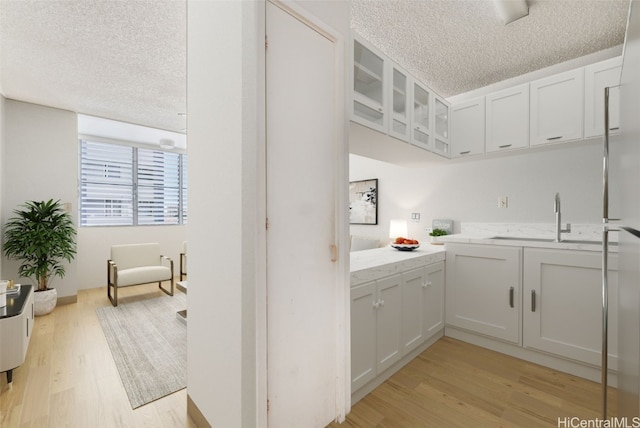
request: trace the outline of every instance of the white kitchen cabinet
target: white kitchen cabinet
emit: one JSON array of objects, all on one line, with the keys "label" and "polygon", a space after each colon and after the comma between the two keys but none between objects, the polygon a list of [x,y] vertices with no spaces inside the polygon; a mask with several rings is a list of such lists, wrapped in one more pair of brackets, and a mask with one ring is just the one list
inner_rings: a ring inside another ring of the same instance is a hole
[{"label": "white kitchen cabinet", "polygon": [[402,354],[401,337],[402,276],[399,274],[360,285],[351,289],[351,323],[352,391],[357,390],[400,359]]},{"label": "white kitchen cabinet", "polygon": [[353,41],[353,81],[351,120],[385,133],[387,132],[387,100],[388,96],[386,88],[387,80],[385,76],[386,67],[385,63],[386,59],[382,54],[361,38],[356,37]]},{"label": "white kitchen cabinet", "polygon": [[534,146],[543,144],[563,142],[582,139],[583,135],[584,105],[584,69],[580,68],[535,81],[530,83],[530,145]]},{"label": "white kitchen cabinet", "polygon": [[444,285],[445,274],[444,261],[432,265],[411,270],[403,273],[402,298],[402,352],[404,356],[442,329],[444,324]]},{"label": "white kitchen cabinet", "polygon": [[392,81],[387,85],[390,90],[389,99],[392,101],[389,103],[390,109],[389,114],[390,120],[389,135],[410,143],[411,132],[410,121],[410,106],[411,96],[410,91],[412,80],[407,72],[392,62],[388,60],[389,70],[387,74]]},{"label": "white kitchen cabinet", "polygon": [[434,105],[435,109],[433,117],[434,117],[434,131],[433,152],[445,157],[450,157],[450,148],[449,129],[450,125],[449,114],[450,105],[442,98],[434,94]]},{"label": "white kitchen cabinet", "polygon": [[604,129],[604,87],[610,87],[609,110],[609,123],[610,133],[614,134],[618,131],[620,123],[619,120],[620,112],[618,88],[622,66],[622,57],[617,57],[584,67],[585,79],[585,104],[584,137],[589,138],[602,136]]},{"label": "white kitchen cabinet", "polygon": [[524,84],[486,95],[486,138],[485,149],[486,153],[524,148],[529,147],[529,84]]},{"label": "white kitchen cabinet", "polygon": [[416,81],[414,81],[412,87],[412,124],[411,143],[426,150],[432,150],[432,122],[431,117],[433,113],[432,104],[433,97],[431,91]]},{"label": "white kitchen cabinet", "polygon": [[447,243],[446,290],[446,321],[448,325],[516,344],[520,343],[521,309],[521,248],[504,246],[460,244]]},{"label": "white kitchen cabinet", "polygon": [[[602,314],[602,278],[601,269],[602,257],[600,252],[524,248],[523,293],[523,345],[527,348],[535,349],[597,366],[601,366]],[[614,371],[617,367],[617,312],[615,304],[609,304],[609,367]],[[609,302],[617,302],[617,254],[610,254],[609,289]]]},{"label": "white kitchen cabinet", "polygon": [[478,155],[484,153],[485,141],[485,97],[480,97],[451,106],[451,158]]}]

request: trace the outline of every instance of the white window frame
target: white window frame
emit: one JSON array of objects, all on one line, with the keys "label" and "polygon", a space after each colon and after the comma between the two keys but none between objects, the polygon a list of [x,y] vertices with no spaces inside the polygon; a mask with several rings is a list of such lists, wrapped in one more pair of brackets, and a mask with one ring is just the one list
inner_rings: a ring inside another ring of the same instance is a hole
[{"label": "white window frame", "polygon": [[[187,157],[185,153],[132,144],[127,142],[82,136],[79,140],[79,222],[81,227],[181,225],[187,223],[186,197],[187,193]],[[147,208],[142,208],[144,195],[148,196]],[[105,193],[113,190],[112,197]],[[169,169],[162,169],[165,164]],[[99,164],[104,162],[104,168]],[[110,202],[112,207],[107,207]]]}]

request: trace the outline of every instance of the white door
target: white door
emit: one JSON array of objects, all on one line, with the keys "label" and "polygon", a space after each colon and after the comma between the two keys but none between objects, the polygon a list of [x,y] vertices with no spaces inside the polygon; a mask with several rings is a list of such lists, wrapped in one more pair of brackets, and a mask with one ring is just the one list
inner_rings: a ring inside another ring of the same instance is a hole
[{"label": "white door", "polygon": [[272,427],[324,427],[334,419],[340,407],[336,402],[340,365],[349,363],[338,359],[339,341],[345,342],[344,326],[349,320],[341,320],[337,312],[340,281],[332,250],[336,237],[336,199],[338,170],[337,149],[341,140],[336,113],[342,100],[335,95],[340,76],[336,73],[336,44],[312,28],[275,5],[267,2],[266,28],[268,45],[266,53],[266,121],[267,203],[267,357],[268,425]]}]

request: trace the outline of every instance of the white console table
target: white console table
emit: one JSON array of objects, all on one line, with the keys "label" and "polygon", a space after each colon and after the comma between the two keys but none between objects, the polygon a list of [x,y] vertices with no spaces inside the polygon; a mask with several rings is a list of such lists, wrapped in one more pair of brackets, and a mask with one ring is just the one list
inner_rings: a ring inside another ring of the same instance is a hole
[{"label": "white console table", "polygon": [[33,328],[34,320],[34,310],[33,306],[34,294],[32,285],[22,285],[19,294],[7,296],[5,307],[0,308],[0,372],[6,372],[8,384],[12,382],[13,370],[19,366],[24,362]]}]

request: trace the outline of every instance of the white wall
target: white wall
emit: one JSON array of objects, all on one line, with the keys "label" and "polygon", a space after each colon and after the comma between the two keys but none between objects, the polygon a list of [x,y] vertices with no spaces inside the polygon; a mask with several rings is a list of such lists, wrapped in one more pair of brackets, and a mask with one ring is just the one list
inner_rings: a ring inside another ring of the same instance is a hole
[{"label": "white wall", "polygon": [[[379,178],[379,226],[351,225],[352,234],[388,239],[389,220],[393,218],[407,218],[410,236],[423,241],[429,236],[425,229],[431,226],[432,219],[454,219],[454,229],[459,232],[460,222],[505,222],[554,223],[553,201],[556,192],[560,193],[562,200],[562,222],[599,224],[601,220],[602,147],[597,140],[576,145],[557,146],[545,151],[524,151],[520,154],[461,162],[452,161],[436,163],[419,168],[407,168],[350,154],[350,180]],[[508,196],[508,209],[500,209],[497,204],[499,196]],[[421,223],[411,222],[410,215],[413,211],[421,214]]]},{"label": "white wall", "polygon": [[[78,157],[77,122],[75,113],[12,100],[5,100],[5,138],[2,165],[3,184],[1,221],[3,225],[11,215],[13,210],[28,200],[38,200],[59,199],[63,203],[71,203],[73,220],[77,224],[77,168]],[[77,294],[78,283],[77,276],[77,260],[66,266],[66,276],[62,279],[56,277],[50,284],[56,288],[59,297],[73,296]],[[4,259],[2,277],[23,281],[27,280],[17,278],[18,262]]]},{"label": "white wall", "polygon": [[[2,225],[2,212],[3,203],[2,205],[4,190],[4,184],[3,175],[2,171],[4,170],[3,161],[4,157],[5,133],[5,125],[4,127],[5,119],[5,98],[0,93],[0,225]],[[0,278],[4,278],[3,273],[2,267],[3,263],[3,258],[1,254],[3,254],[3,248],[2,243],[3,241],[1,237],[4,231],[4,230],[1,226],[0,229]]]},{"label": "white wall", "polygon": [[258,403],[258,365],[262,364],[257,345],[257,272],[258,175],[257,166],[258,146],[258,51],[265,51],[258,34],[264,35],[259,2],[212,2],[188,1],[188,51],[189,207],[190,211],[188,235],[189,244],[188,355],[187,391],[189,398],[211,426],[232,427],[258,427],[259,409],[266,409],[266,402]]}]

